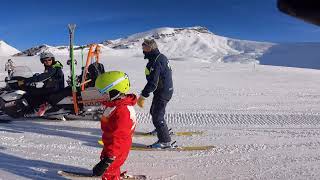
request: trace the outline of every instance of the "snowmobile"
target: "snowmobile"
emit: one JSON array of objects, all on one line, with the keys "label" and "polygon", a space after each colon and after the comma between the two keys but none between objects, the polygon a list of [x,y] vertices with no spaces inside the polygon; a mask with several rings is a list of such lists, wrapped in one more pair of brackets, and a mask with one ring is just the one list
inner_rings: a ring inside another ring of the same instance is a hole
[{"label": "snowmobile", "polygon": [[[61,96],[61,100],[54,106],[47,110],[45,114],[42,118],[46,118],[57,117],[64,119],[64,118],[72,116],[72,119],[77,118],[88,118],[94,120],[99,120],[101,114],[103,110],[101,104],[101,103],[105,97],[101,97],[100,93],[94,88],[87,88],[82,91],[79,90],[76,94],[77,101],[79,104],[78,108],[78,112],[79,113],[75,114],[73,101],[72,100],[72,95],[70,86],[52,95],[60,98]],[[17,81],[33,76],[32,71],[28,67],[24,66],[17,66],[9,79],[8,76],[5,80],[6,86],[0,89],[0,111],[2,111],[2,116],[8,116],[12,118],[30,118],[28,117],[36,118],[37,116],[34,112],[37,110],[29,105],[33,102],[28,102],[27,98],[28,92],[28,88],[19,86]],[[26,86],[35,88],[39,86],[35,82]]]}]

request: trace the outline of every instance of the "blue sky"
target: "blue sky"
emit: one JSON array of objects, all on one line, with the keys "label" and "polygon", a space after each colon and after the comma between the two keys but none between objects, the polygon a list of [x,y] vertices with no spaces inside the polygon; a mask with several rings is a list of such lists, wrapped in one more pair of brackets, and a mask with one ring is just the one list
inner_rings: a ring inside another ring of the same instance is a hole
[{"label": "blue sky", "polygon": [[68,45],[68,38],[67,23],[77,23],[77,28],[75,38],[76,44],[84,44],[118,38],[159,27],[179,27],[202,26],[206,27],[212,32],[218,35],[240,39],[275,42],[320,42],[320,28],[297,19],[288,16],[279,12],[276,7],[276,0],[163,0],[159,1],[155,0],[123,0],[119,1],[97,0],[2,0],[0,8],[0,39],[4,40],[11,45],[22,50],[41,44],[58,45]]}]

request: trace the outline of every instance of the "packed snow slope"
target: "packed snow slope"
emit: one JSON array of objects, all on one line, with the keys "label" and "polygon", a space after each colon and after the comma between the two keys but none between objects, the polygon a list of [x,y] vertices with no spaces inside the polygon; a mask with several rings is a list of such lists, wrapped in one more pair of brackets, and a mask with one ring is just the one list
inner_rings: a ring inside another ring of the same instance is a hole
[{"label": "packed snow slope", "polygon": [[[318,179],[320,175],[320,71],[316,70],[248,64],[226,63],[210,63],[205,59],[188,58],[184,59],[172,59],[170,63],[173,68],[174,96],[168,105],[166,118],[170,127],[175,131],[204,131],[204,134],[189,137],[173,136],[179,145],[215,145],[215,149],[208,151],[184,152],[153,152],[131,151],[128,159],[122,169],[134,174],[146,174],[150,180],[190,180],[199,179],[203,180],[222,179],[289,179]],[[100,147],[97,142],[101,135],[100,122],[78,120],[72,121],[54,121],[35,119],[34,120],[16,121],[6,124],[0,122],[0,179],[9,180],[22,179],[65,179],[55,173],[60,169],[77,170],[91,169],[99,160]],[[130,78],[132,87],[131,92],[139,94],[146,82],[144,75],[144,67],[147,62],[142,57],[142,52],[135,57],[116,54],[114,49],[110,48],[102,52],[101,62],[105,65],[105,70],[121,70],[127,72]],[[136,107],[138,118],[137,131],[149,131],[154,129],[148,112],[151,102],[149,98],[144,109]],[[43,68],[37,56],[33,57],[13,57],[14,62],[18,65],[29,65],[34,72],[41,72]],[[134,137],[133,142],[149,144],[155,142],[156,138]],[[67,55],[58,55],[57,59],[65,65],[64,71],[67,77],[70,68],[66,66]],[[80,63],[81,59],[79,52],[76,57]],[[4,79],[5,74],[2,70],[0,78]],[[80,67],[78,62],[77,73],[80,74]],[[0,61],[0,66],[4,67],[4,62]]]}]

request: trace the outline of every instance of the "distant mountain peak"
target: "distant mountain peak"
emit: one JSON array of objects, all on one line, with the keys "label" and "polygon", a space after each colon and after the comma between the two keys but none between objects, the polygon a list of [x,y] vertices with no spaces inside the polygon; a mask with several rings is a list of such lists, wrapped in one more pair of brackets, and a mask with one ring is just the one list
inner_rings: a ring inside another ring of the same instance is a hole
[{"label": "distant mountain peak", "polygon": [[[175,28],[169,27],[164,27],[152,29],[147,31],[134,34],[126,37],[113,40],[107,40],[102,42],[102,51],[110,51],[107,53],[111,53],[121,54],[129,56],[142,56],[141,49],[141,45],[144,39],[155,39],[161,52],[163,52],[168,57],[172,59],[179,59],[192,58],[201,59],[210,62],[230,62],[237,61],[237,59],[242,62],[256,62],[259,57],[269,48],[274,44],[233,39],[217,35],[209,31],[208,28],[201,26],[194,26],[192,27]],[[68,50],[67,46],[50,46],[45,44],[27,50],[18,54],[19,55],[37,55],[44,51],[49,51],[56,54],[67,54]],[[76,52],[80,48],[75,48]]]},{"label": "distant mountain peak", "polygon": [[20,51],[15,48],[6,43],[4,40],[0,40],[0,56],[11,56],[19,52]]},{"label": "distant mountain peak", "polygon": [[135,57],[141,55],[141,44],[144,39],[155,39],[158,44],[160,51],[166,54],[171,59],[197,58],[213,62],[233,62],[233,60],[237,58],[242,62],[256,62],[259,57],[269,48],[274,45],[271,43],[265,43],[234,39],[216,35],[208,30],[208,28],[201,26],[196,26],[192,27],[176,28],[166,27],[158,28],[143,32],[134,34],[127,37],[114,40],[108,40],[101,43],[114,50],[127,50],[136,51]]},{"label": "distant mountain peak", "polygon": [[51,46],[50,46],[46,44],[43,44],[41,45],[27,49],[27,50],[20,52],[14,55],[15,56],[32,56],[40,54],[40,53],[48,50]]}]

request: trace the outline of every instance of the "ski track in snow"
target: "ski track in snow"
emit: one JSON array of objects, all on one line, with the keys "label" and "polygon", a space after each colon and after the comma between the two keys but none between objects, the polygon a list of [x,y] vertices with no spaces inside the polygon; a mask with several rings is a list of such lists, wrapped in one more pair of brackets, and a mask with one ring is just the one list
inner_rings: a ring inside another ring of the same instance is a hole
[{"label": "ski track in snow", "polygon": [[[196,135],[188,137],[174,136],[173,139],[177,141],[179,145],[216,145],[215,149],[207,151],[189,152],[146,152],[132,151],[123,169],[136,174],[146,174],[151,179],[213,179],[238,179],[315,179],[319,177],[320,147],[320,126],[319,121],[320,115],[288,114],[229,114],[207,113],[170,113],[166,115],[170,127],[177,131],[204,131],[204,135]],[[64,179],[57,175],[56,171],[63,168],[68,169],[90,168],[97,162],[101,148],[97,143],[100,136],[99,122],[89,121],[68,121],[64,122],[54,121],[34,120],[30,121],[17,121],[7,124],[2,124],[0,131],[1,149],[6,151],[0,155],[0,180],[2,175],[7,179],[6,173],[2,171],[13,173],[19,177],[16,179]],[[146,113],[138,113],[138,126],[137,131],[146,131],[152,129],[150,116]],[[134,143],[153,143],[156,138],[134,137]]]}]

